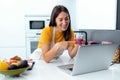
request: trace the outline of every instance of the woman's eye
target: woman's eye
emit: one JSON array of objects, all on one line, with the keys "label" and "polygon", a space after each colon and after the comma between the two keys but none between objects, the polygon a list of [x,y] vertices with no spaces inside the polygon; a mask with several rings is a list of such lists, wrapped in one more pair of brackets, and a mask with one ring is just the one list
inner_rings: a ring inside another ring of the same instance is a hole
[{"label": "woman's eye", "polygon": [[66,18],[65,18],[66,21],[70,19]]},{"label": "woman's eye", "polygon": [[66,17],[65,19],[66,21],[69,20],[69,17]]},{"label": "woman's eye", "polygon": [[62,21],[64,19],[59,19],[59,21]]},{"label": "woman's eye", "polygon": [[62,20],[68,21],[70,19],[67,17],[63,19],[59,19],[59,21],[64,21]]}]

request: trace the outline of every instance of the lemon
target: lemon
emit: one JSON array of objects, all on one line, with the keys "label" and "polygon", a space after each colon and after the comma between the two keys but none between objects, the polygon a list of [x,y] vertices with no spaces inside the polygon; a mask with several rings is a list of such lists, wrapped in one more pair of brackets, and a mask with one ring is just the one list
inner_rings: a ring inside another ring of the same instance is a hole
[{"label": "lemon", "polygon": [[2,60],[4,61],[0,61],[0,70],[8,70],[9,65],[8,65],[6,61]]}]

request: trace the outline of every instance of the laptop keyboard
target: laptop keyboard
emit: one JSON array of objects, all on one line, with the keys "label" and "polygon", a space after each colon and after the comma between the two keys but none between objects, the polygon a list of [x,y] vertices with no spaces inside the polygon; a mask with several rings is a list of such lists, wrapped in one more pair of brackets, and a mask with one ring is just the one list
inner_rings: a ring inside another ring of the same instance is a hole
[{"label": "laptop keyboard", "polygon": [[72,68],[67,68],[71,71],[74,69]]},{"label": "laptop keyboard", "polygon": [[75,64],[65,64],[67,65],[63,65],[57,66],[60,68],[72,71],[73,69],[73,65]]}]

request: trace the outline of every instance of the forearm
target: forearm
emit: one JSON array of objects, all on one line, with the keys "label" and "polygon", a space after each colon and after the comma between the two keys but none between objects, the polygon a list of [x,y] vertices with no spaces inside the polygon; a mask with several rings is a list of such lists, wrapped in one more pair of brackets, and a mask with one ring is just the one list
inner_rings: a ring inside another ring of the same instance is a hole
[{"label": "forearm", "polygon": [[56,56],[59,49],[59,45],[57,44],[55,44],[50,50],[43,55],[43,59],[48,63]]},{"label": "forearm", "polygon": [[59,42],[54,45],[51,49],[47,50],[45,50],[47,48],[42,49],[44,50],[47,51],[42,53],[44,54],[43,57],[46,62],[47,62],[51,61],[57,54],[59,50],[64,50],[68,48],[68,42],[64,41],[63,42]]},{"label": "forearm", "polygon": [[80,45],[78,44],[76,44],[73,48],[68,50],[70,57],[72,58],[76,56],[78,49]]}]

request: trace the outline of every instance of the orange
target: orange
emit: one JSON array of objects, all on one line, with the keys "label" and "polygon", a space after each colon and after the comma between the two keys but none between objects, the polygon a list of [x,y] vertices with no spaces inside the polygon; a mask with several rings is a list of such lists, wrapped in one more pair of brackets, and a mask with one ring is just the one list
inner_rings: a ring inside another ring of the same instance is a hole
[{"label": "orange", "polygon": [[18,63],[10,63],[15,65],[18,66]]},{"label": "orange", "polygon": [[0,61],[0,70],[8,70],[9,65],[8,65],[6,61],[2,60],[4,61]]}]

